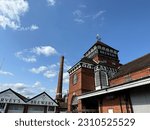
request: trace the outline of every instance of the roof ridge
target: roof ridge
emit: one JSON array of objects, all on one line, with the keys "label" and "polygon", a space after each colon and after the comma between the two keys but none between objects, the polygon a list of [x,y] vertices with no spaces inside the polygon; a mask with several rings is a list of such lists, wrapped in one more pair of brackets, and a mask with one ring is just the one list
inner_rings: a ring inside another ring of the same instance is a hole
[{"label": "roof ridge", "polygon": [[142,58],[147,56],[150,55],[150,53],[148,53],[144,55],[131,61],[125,64],[122,65],[125,66],[129,64],[139,60],[139,59],[143,59]]}]

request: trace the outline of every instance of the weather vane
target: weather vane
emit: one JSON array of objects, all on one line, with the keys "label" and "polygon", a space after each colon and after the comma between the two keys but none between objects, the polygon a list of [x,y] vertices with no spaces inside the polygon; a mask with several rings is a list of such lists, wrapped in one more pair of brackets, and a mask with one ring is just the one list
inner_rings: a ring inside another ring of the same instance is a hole
[{"label": "weather vane", "polygon": [[101,41],[101,38],[99,34],[97,34],[96,37],[97,41]]}]

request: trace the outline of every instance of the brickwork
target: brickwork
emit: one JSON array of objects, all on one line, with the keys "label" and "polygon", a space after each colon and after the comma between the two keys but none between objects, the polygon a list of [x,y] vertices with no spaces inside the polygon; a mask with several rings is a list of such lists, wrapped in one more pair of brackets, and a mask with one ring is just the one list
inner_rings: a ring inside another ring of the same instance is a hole
[{"label": "brickwork", "polygon": [[[80,95],[85,92],[92,91],[95,89],[94,76],[94,70],[86,68],[81,68],[79,69],[75,72],[70,75],[69,82],[69,88],[68,103],[68,112],[71,112],[71,105],[73,96],[75,96],[76,94],[76,96]],[[81,112],[82,110],[82,102],[80,101],[78,101],[78,112]],[[77,83],[75,84],[73,84],[73,77],[75,73],[77,76]]]},{"label": "brickwork", "polygon": [[[114,86],[126,83],[130,81],[138,80],[139,79],[150,76],[150,68],[146,68],[141,70],[128,74],[129,75],[125,75],[118,78],[110,80],[110,85],[111,87]],[[129,78],[128,80],[126,79]]]},{"label": "brickwork", "polygon": [[[112,87],[123,84],[127,83],[150,76],[150,70],[149,66],[150,62],[150,54],[148,54],[142,57],[121,66],[118,56],[118,51],[100,41],[97,41],[84,55],[84,57],[74,66],[69,70],[69,86],[68,107],[68,112],[71,112],[72,99],[74,96],[78,96],[81,95],[86,92],[93,91],[95,90],[95,78],[98,82],[102,81],[99,79],[103,79],[105,78],[95,74],[94,73],[94,68],[96,73],[96,71],[103,71],[103,69],[108,71],[109,78],[113,76],[114,77],[113,79],[109,79],[108,84],[110,85],[107,87]],[[88,106],[92,106],[94,109],[98,110],[103,113],[107,113],[109,109],[113,109],[113,112],[118,113],[129,113],[133,112],[130,97],[129,92],[125,92],[128,90],[124,90],[123,92],[118,92],[112,93],[112,95],[108,94],[107,93],[105,97],[103,94],[103,98],[101,95],[93,97],[92,96],[90,101],[89,99],[78,100],[78,112],[82,112],[82,110],[87,109],[92,109],[92,108]],[[77,83],[73,84],[73,80],[74,74],[76,74],[78,79]],[[93,101],[94,98],[95,100],[94,105],[89,105],[89,102]],[[90,66],[89,68],[87,67]],[[115,75],[113,74],[116,73]],[[97,76],[96,78],[94,77]]]},{"label": "brickwork", "polygon": [[108,113],[109,108],[110,109],[113,109],[113,112],[116,113],[127,113],[127,112],[131,113],[132,111],[131,112],[131,108],[130,104],[131,105],[128,101],[130,100],[126,99],[125,100],[125,95],[117,95],[113,94],[115,95],[108,95],[103,98],[101,103],[99,107],[99,112],[104,113]]}]

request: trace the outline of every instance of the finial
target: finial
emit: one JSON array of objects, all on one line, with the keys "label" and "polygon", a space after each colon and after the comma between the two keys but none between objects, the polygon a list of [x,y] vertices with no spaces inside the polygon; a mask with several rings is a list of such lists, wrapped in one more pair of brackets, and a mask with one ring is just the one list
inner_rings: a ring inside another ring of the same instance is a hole
[{"label": "finial", "polygon": [[101,41],[100,35],[98,33],[96,36],[97,41]]}]

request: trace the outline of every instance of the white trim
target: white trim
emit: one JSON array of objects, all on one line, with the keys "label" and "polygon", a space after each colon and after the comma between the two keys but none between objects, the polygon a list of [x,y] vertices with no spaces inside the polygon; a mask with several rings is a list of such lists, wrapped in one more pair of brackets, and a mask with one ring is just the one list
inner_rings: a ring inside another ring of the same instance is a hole
[{"label": "white trim", "polygon": [[149,78],[139,80],[131,83],[129,83],[115,87],[112,87],[98,91],[95,91],[90,93],[84,94],[80,96],[77,97],[78,100],[86,98],[100,95],[108,93],[122,90],[130,88],[132,88],[143,85],[150,84],[150,77],[147,77]]}]

